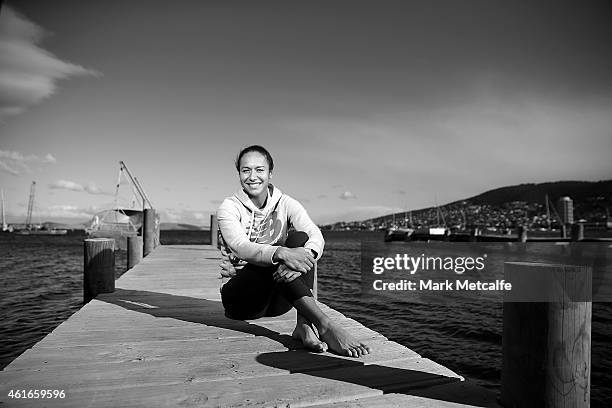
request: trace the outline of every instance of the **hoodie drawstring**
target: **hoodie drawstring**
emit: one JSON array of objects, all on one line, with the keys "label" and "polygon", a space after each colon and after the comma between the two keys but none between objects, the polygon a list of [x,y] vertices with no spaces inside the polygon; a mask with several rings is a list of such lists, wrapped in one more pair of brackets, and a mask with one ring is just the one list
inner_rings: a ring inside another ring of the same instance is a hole
[{"label": "hoodie drawstring", "polygon": [[252,216],[249,228],[248,238],[250,242],[251,240],[251,236],[253,229],[254,222],[255,216],[254,211],[251,211]]}]

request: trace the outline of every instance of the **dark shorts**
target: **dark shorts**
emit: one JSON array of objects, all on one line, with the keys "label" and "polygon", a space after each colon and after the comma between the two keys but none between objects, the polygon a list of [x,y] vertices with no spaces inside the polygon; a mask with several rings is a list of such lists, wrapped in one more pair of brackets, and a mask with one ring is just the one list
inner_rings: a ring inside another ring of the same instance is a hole
[{"label": "dark shorts", "polygon": [[[314,279],[314,268],[305,274],[288,283],[278,283],[273,280],[273,274],[277,269],[279,265],[266,267],[247,264],[221,288],[222,301],[227,317],[241,320],[254,319],[266,316],[279,316],[290,310],[296,300],[306,296],[312,297],[312,291]],[[288,236],[284,246],[291,248],[302,247],[308,240],[308,235],[301,231],[291,231]]]}]

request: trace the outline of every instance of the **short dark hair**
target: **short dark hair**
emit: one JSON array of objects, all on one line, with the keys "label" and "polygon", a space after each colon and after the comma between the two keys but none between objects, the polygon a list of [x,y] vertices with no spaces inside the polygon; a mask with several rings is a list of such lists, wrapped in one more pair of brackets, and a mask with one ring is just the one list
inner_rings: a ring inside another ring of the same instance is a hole
[{"label": "short dark hair", "polygon": [[268,150],[263,147],[259,145],[253,145],[245,148],[240,151],[236,159],[235,164],[237,171],[240,172],[240,162],[242,158],[246,153],[253,152],[257,152],[264,156],[269,166],[269,170],[272,171],[274,166],[274,163],[271,155]]}]

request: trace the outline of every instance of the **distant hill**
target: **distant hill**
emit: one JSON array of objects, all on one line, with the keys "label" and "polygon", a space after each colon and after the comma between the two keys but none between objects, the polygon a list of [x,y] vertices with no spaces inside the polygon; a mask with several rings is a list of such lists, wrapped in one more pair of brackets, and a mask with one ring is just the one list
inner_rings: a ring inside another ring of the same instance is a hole
[{"label": "distant hill", "polygon": [[163,230],[200,230],[204,229],[203,227],[189,224],[178,223],[174,223],[162,222],[160,225],[160,229]]},{"label": "distant hill", "polygon": [[547,194],[552,202],[556,202],[560,197],[567,196],[571,197],[575,203],[579,203],[599,198],[599,201],[608,202],[608,206],[612,201],[612,180],[606,181],[593,182],[577,181],[562,181],[536,184],[532,183],[505,187],[491,190],[471,198],[454,202],[468,201],[473,204],[486,204],[494,206],[501,206],[506,203],[514,201],[522,201],[530,203],[543,203]]},{"label": "distant hill", "polygon": [[[488,191],[473,197],[460,200],[439,206],[443,209],[455,208],[467,205],[486,205],[494,207],[503,207],[512,202],[524,202],[530,204],[538,204],[545,205],[545,198],[547,194],[552,203],[556,203],[560,197],[568,196],[573,200],[574,206],[575,218],[591,218],[596,217],[601,218],[609,210],[612,214],[612,180],[605,180],[596,182],[580,181],[564,181],[541,183],[537,184],[531,183],[504,187]],[[412,210],[414,215],[430,212],[434,207]],[[384,216],[374,218],[365,221],[378,222],[393,215],[389,214]],[[404,217],[404,211],[395,215]]]}]

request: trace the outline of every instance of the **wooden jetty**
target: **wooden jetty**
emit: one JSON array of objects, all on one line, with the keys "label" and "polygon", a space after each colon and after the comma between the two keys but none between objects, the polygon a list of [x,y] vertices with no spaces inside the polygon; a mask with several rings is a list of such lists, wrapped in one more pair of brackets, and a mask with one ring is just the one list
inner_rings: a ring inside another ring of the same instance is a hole
[{"label": "wooden jetty", "polygon": [[[262,406],[375,407],[436,407],[497,406],[494,393],[462,380],[461,376],[368,328],[321,303],[326,313],[360,339],[368,342],[374,349],[373,354],[357,359],[328,353],[318,354],[307,352],[290,335],[295,323],[295,310],[279,317],[245,321],[229,320],[224,315],[219,292],[219,255],[215,247],[202,245],[160,246],[115,282],[115,292],[98,295],[41,341],[15,360],[0,373],[0,407],[201,407]],[[28,391],[63,390],[64,398],[27,398]],[[7,396],[13,390],[23,393],[19,399]]]}]

